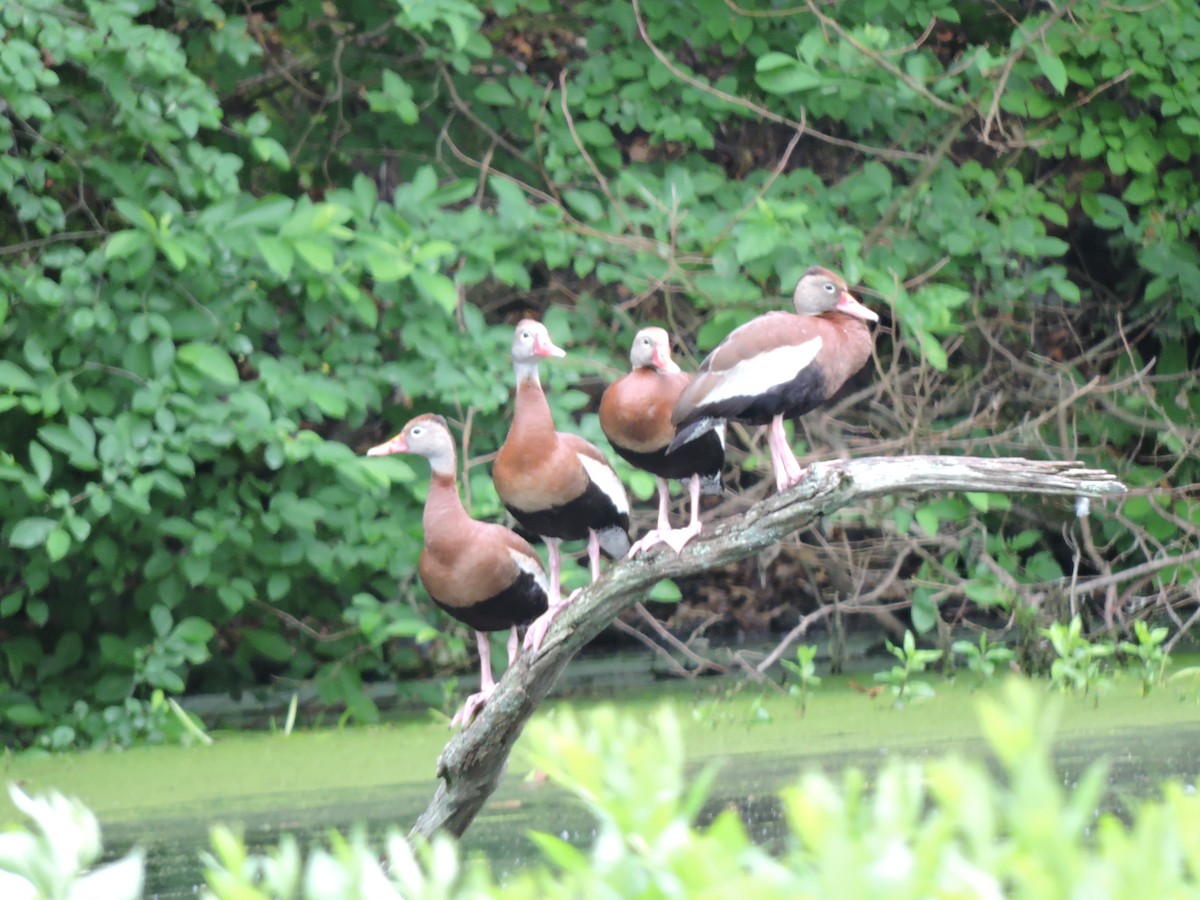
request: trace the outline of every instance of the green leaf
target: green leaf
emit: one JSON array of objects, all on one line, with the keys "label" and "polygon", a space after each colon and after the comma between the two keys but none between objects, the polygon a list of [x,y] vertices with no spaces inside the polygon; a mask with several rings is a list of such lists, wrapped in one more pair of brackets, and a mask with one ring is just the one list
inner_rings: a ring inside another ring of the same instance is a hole
[{"label": "green leaf", "polygon": [[250,628],[241,630],[241,636],[255,652],[269,659],[280,662],[285,662],[296,654],[297,646],[277,632]]},{"label": "green leaf", "polygon": [[983,492],[972,492],[968,491],[963,493],[967,500],[973,507],[981,512],[987,512],[989,508],[989,504],[990,494]]},{"label": "green leaf", "polygon": [[104,254],[106,259],[124,259],[150,244],[150,238],[144,231],[136,230],[123,230],[112,234],[105,245]]},{"label": "green leaf", "polygon": [[938,618],[937,608],[933,600],[933,592],[928,589],[918,589],[913,592],[911,611],[911,618],[914,629],[921,634],[927,634],[936,626]]},{"label": "green leaf", "polygon": [[1035,58],[1040,69],[1050,83],[1060,95],[1064,94],[1067,86],[1067,74],[1065,66],[1059,58],[1043,46],[1039,45],[1034,47]]},{"label": "green leaf", "polygon": [[457,291],[453,282],[447,277],[440,273],[417,270],[412,273],[411,279],[421,293],[432,300],[448,314],[453,314],[457,306]]},{"label": "green leaf", "polygon": [[177,240],[163,234],[158,241],[158,247],[177,272],[186,268],[187,258],[183,245]]},{"label": "green leaf", "polygon": [[393,282],[410,276],[414,270],[413,262],[405,258],[396,250],[371,252],[367,253],[365,260],[372,277],[376,282],[383,283]]},{"label": "green leaf", "polygon": [[948,358],[944,349],[936,337],[923,330],[918,330],[917,333],[919,345],[926,360],[936,369],[943,372],[948,369]]},{"label": "green leaf", "polygon": [[571,189],[563,192],[563,198],[567,205],[586,222],[594,223],[603,218],[604,214],[604,207],[598,198],[592,193],[580,190]]},{"label": "green leaf", "polygon": [[296,252],[312,269],[321,274],[327,274],[332,272],[334,267],[334,258],[332,245],[326,241],[307,238],[294,239],[293,245]]},{"label": "green leaf", "polygon": [[669,603],[679,602],[682,598],[681,592],[677,585],[671,579],[662,579],[657,582],[649,593],[648,598],[656,602]]},{"label": "green leaf", "polygon": [[57,526],[56,520],[43,517],[31,517],[18,522],[14,527],[8,540],[11,546],[24,549],[30,549],[42,545],[50,534]]},{"label": "green leaf", "polygon": [[251,140],[251,147],[260,160],[271,163],[282,171],[289,171],[291,167],[291,161],[285,148],[274,138],[266,137],[256,137]]},{"label": "green leaf", "polygon": [[198,342],[190,342],[179,347],[176,352],[177,359],[223,386],[234,386],[240,381],[236,366],[226,351],[214,345]]},{"label": "green leaf", "polygon": [[14,363],[6,360],[0,360],[0,389],[6,388],[14,392],[31,393],[36,390],[36,384],[30,375]]},{"label": "green leaf", "polygon": [[34,705],[26,703],[22,703],[5,708],[4,713],[5,717],[14,724],[19,726],[34,727],[46,724],[47,720],[45,714]]},{"label": "green leaf", "polygon": [[772,221],[753,221],[744,223],[738,230],[734,253],[739,263],[745,263],[773,254],[780,242],[781,234],[779,225]]},{"label": "green leaf", "polygon": [[770,52],[756,60],[756,80],[759,86],[770,93],[783,95],[806,91],[821,86],[825,80],[818,72],[802,63],[797,57],[775,52]]},{"label": "green leaf", "polygon": [[164,605],[160,604],[153,605],[149,612],[151,623],[157,636],[161,638],[166,636],[170,633],[173,622],[173,618],[170,609]]},{"label": "green leaf", "polygon": [[62,527],[57,527],[50,532],[45,541],[46,554],[53,563],[62,559],[70,549],[71,541],[70,535]]},{"label": "green leaf", "polygon": [[285,241],[278,237],[260,234],[255,236],[255,244],[264,261],[274,274],[281,279],[287,279],[291,273],[294,262],[294,253],[291,246]]},{"label": "green leaf", "polygon": [[510,91],[503,85],[496,81],[484,81],[477,86],[474,92],[475,98],[479,102],[495,106],[512,106],[515,101]]},{"label": "green leaf", "polygon": [[215,629],[207,620],[194,616],[189,616],[180,621],[176,626],[173,633],[175,637],[188,643],[203,645],[208,643],[215,634]]}]

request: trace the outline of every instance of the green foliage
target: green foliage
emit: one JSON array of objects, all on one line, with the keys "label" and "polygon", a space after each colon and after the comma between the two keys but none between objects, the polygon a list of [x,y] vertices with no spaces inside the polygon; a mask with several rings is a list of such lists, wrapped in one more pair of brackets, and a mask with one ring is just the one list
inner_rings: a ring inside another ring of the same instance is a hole
[{"label": "green foliage", "polygon": [[1126,640],[1118,643],[1117,650],[1128,658],[1136,661],[1136,665],[1141,679],[1143,696],[1147,696],[1154,685],[1161,683],[1170,657],[1163,646],[1168,634],[1168,629],[1164,626],[1151,627],[1142,620],[1134,621],[1136,643]]},{"label": "green foliage", "polygon": [[[1071,787],[1065,786],[1050,757],[1057,710],[1029,683],[1010,678],[999,695],[979,701],[979,719],[986,744],[1002,770],[954,757],[917,761],[889,758],[869,781],[863,772],[849,769],[837,780],[815,769],[780,793],[788,834],[774,854],[754,845],[734,808],[723,809],[703,829],[696,824],[713,772],[698,780],[686,777],[680,724],[667,710],[641,724],[603,709],[581,719],[567,711],[535,724],[530,733],[530,760],[587,807],[596,822],[592,845],[580,848],[545,833],[532,835],[541,858],[497,881],[485,859],[466,860],[455,842],[443,835],[412,847],[398,831],[386,837],[382,854],[357,830],[348,838],[331,832],[327,846],[304,854],[290,835],[264,852],[250,852],[239,833],[216,827],[206,862],[207,898],[267,898],[468,897],[523,898],[589,896],[677,898],[731,896],[780,897],[1103,897],[1113,900],[1194,895],[1200,888],[1200,798],[1175,783],[1164,785],[1160,796],[1134,803],[1126,820],[1099,810],[1108,774],[1103,763],[1093,763]],[[106,894],[73,893],[69,896],[137,896],[141,861],[136,857],[80,878],[77,864],[61,848],[76,846],[78,836],[94,841],[94,821],[74,807],[73,815],[54,818],[56,843],[20,830],[5,836],[5,870],[28,871],[38,864],[55,885],[84,887],[106,875],[117,875]],[[26,803],[45,834],[47,811],[69,808],[60,797]],[[43,896],[68,896],[64,888]]]},{"label": "green foliage", "polygon": [[0,834],[0,892],[6,897],[57,900],[134,900],[142,896],[144,862],[142,850],[135,849],[121,859],[98,866],[102,850],[100,828],[96,818],[80,801],[54,793],[44,796],[30,796],[14,785],[9,785],[9,794],[15,807],[30,821],[32,825]]},{"label": "green foliage", "polygon": [[816,675],[815,662],[817,647],[812,645],[801,645],[796,648],[795,662],[785,659],[780,661],[785,669],[795,677],[796,683],[789,686],[789,694],[799,697],[801,706],[801,716],[806,715],[809,688],[821,685],[821,677]]},{"label": "green foliage", "polygon": [[[601,382],[624,367],[630,332],[648,320],[669,322],[687,351],[709,349],[737,324],[779,303],[806,266],[824,261],[879,295],[891,336],[880,340],[880,394],[846,414],[857,428],[805,436],[815,452],[906,435],[918,451],[1052,454],[1115,467],[1143,492],[1095,526],[1104,561],[1125,564],[1182,554],[1200,532],[1200,504],[1169,486],[1199,481],[1195,337],[1200,327],[1200,187],[1191,174],[1200,119],[1200,13],[1182,0],[1133,9],[1084,0],[1069,9],[968,7],[935,0],[740,12],[725,4],[449,0],[387,4],[285,4],[256,10],[209,0],[85,4],[18,0],[0,8],[0,256],[0,476],[6,497],[0,556],[0,734],[27,745],[88,710],[145,710],[155,691],[236,691],[276,678],[317,681],[323,698],[367,722],[379,715],[361,681],[465,663],[463,632],[428,606],[414,580],[424,482],[403,459],[363,460],[356,453],[416,412],[439,411],[471,426],[464,475],[475,514],[502,516],[480,458],[498,446],[506,427],[508,321],[532,309],[573,356],[544,373],[557,421],[601,442],[594,404]],[[896,505],[894,538],[931,545],[910,594],[917,633],[935,628],[948,595],[1003,609],[1069,569],[1060,523],[1007,508],[1005,498],[977,496]],[[1195,560],[1157,569],[1153,588],[1170,594],[1197,577]],[[1138,322],[1120,346],[1095,322]],[[1094,378],[1127,378],[1126,390],[1089,390]],[[802,121],[805,132],[785,163],[787,143]],[[1154,357],[1153,379],[1133,378]]]},{"label": "green foliage", "polygon": [[1083,632],[1079,615],[1074,615],[1069,623],[1056,622],[1041,631],[1050,642],[1056,655],[1050,670],[1051,682],[1061,688],[1085,692],[1094,691],[1098,703],[1100,689],[1107,681],[1106,661],[1116,649],[1112,641],[1091,641]]},{"label": "green foliage", "polygon": [[942,658],[943,651],[939,649],[925,649],[917,647],[915,636],[911,630],[906,630],[901,647],[885,640],[885,645],[890,653],[900,661],[889,670],[875,674],[874,679],[890,686],[897,705],[903,705],[907,699],[918,700],[933,696],[934,690],[929,682],[912,677],[925,671],[927,667]]},{"label": "green foliage", "polygon": [[978,676],[981,683],[991,679],[997,672],[999,667],[1012,661],[1015,657],[1015,652],[1003,644],[989,643],[986,632],[981,632],[977,645],[961,639],[951,645],[952,653],[962,656],[965,660],[969,670]]}]

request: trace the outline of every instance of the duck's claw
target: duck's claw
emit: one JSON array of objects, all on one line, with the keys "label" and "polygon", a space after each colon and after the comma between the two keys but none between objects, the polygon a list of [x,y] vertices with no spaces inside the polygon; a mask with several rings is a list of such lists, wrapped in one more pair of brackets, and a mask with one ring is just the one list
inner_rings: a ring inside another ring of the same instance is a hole
[{"label": "duck's claw", "polygon": [[484,690],[471,695],[467,699],[451,720],[450,728],[453,729],[461,725],[465,729],[484,707],[494,692],[496,685],[492,685],[490,689]]}]

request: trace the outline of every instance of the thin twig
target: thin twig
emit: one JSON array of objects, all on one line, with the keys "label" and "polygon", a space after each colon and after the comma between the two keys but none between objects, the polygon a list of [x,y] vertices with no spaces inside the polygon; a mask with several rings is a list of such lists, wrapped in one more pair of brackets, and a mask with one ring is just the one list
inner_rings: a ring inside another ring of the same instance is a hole
[{"label": "thin twig", "polygon": [[638,602],[634,605],[634,609],[643,621],[650,625],[657,635],[689,660],[697,667],[688,677],[692,677],[705,669],[710,669],[722,675],[727,671],[726,667],[720,665],[697,654],[680,641],[653,616],[649,612],[642,603]]}]

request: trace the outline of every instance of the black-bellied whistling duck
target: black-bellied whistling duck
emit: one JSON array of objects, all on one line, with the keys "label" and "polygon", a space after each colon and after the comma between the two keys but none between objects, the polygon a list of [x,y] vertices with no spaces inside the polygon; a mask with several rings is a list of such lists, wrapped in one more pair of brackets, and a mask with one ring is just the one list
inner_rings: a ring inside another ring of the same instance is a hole
[{"label": "black-bellied whistling duck", "polygon": [[629,504],[623,485],[596,446],[575,435],[556,431],[550,410],[540,384],[538,366],[540,358],[565,356],[565,351],[555,346],[543,324],[526,319],[517,324],[511,349],[517,385],[514,415],[510,429],[493,465],[493,483],[502,502],[522,527],[542,537],[549,549],[549,609],[526,631],[525,648],[536,652],[554,616],[575,596],[562,600],[560,584],[561,562],[560,541],[588,539],[588,552],[593,582],[599,577],[599,552],[618,559],[629,551]]},{"label": "black-bellied whistling duck", "polygon": [[[721,470],[724,458],[724,423],[669,453],[667,449],[676,431],[670,417],[677,398],[691,380],[671,358],[669,335],[663,328],[647,327],[636,333],[630,352],[631,370],[608,387],[602,396],[599,411],[600,424],[615,451],[633,465],[656,476],[659,499],[658,526],[638,540],[629,551],[631,556],[664,542],[678,554],[690,539],[700,533],[699,506],[700,493],[720,494],[721,490]],[[668,517],[669,499],[669,479],[688,480],[692,515],[688,526],[672,530]]]},{"label": "black-bellied whistling duck", "polygon": [[678,430],[668,450],[675,450],[728,420],[771,426],[768,438],[778,490],[783,491],[802,480],[804,472],[788,443],[783,425],[784,418],[796,418],[828,400],[870,357],[874,341],[868,323],[878,321],[878,315],[858,302],[849,292],[845,280],[827,269],[811,266],[800,279],[793,297],[795,313],[769,312],[732,331],[703,362],[693,382],[681,393],[671,417]]},{"label": "black-bellied whistling duck", "polygon": [[481,670],[481,690],[470,697],[452,719],[451,728],[461,723],[465,729],[495,689],[487,632],[511,629],[508,645],[509,665],[516,660],[518,649],[518,626],[533,621],[548,609],[549,584],[539,558],[528,542],[504,526],[473,520],[463,507],[457,490],[455,444],[445,420],[440,416],[426,414],[412,419],[397,436],[367,451],[368,456],[409,453],[427,457],[431,466],[431,482],[423,513],[424,543],[417,573],[430,596],[439,607],[476,631]]}]

